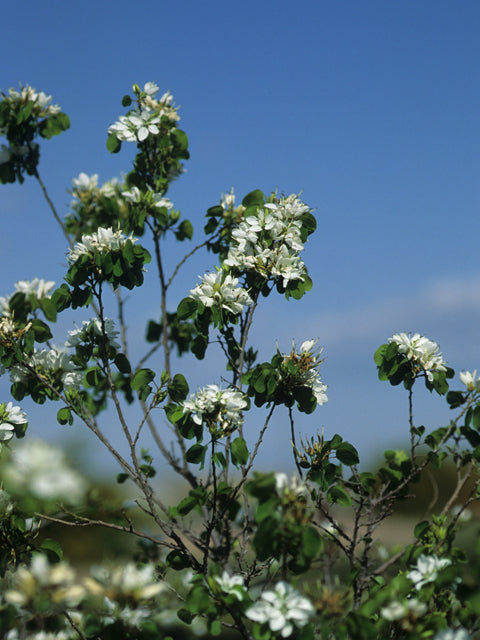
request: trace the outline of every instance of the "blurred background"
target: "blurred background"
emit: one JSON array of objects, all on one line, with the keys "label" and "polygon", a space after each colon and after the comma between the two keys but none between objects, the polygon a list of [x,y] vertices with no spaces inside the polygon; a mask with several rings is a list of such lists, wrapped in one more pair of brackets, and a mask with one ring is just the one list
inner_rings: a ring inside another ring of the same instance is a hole
[{"label": "blurred background", "polygon": [[[418,332],[438,342],[446,360],[456,371],[480,369],[480,313],[479,216],[480,106],[479,61],[480,5],[475,0],[387,3],[380,0],[329,2],[314,0],[230,3],[209,1],[72,3],[26,1],[2,7],[0,90],[25,83],[52,95],[71,119],[71,130],[42,145],[39,171],[61,215],[69,211],[71,180],[81,172],[98,173],[100,182],[129,171],[135,145],[124,144],[120,154],[111,156],[105,146],[108,127],[122,114],[121,99],[134,83],[157,82],[161,93],[169,89],[180,106],[180,126],[189,136],[191,157],[183,174],[167,195],[195,227],[194,244],[203,241],[203,213],[233,187],[240,200],[251,189],[302,194],[302,199],[315,209],[318,226],[304,254],[315,287],[299,303],[272,296],[259,308],[253,338],[263,359],[270,359],[277,345],[282,351],[313,337],[325,346],[322,374],[330,401],[311,416],[296,415],[299,432],[305,438],[324,428],[327,438],[338,432],[357,447],[366,466],[374,462],[382,448],[403,446],[408,436],[408,399],[405,391],[378,381],[372,353],[396,331]],[[0,186],[0,295],[12,293],[15,281],[37,277],[61,283],[65,270],[65,242],[33,177],[21,185]],[[60,428],[55,419],[58,406],[40,407],[25,401],[32,435],[66,445],[77,464],[104,477],[118,470],[80,424]],[[153,267],[141,292],[133,292],[126,306],[130,338],[141,354],[146,321],[159,317]],[[287,415],[270,427],[258,466],[286,470],[293,468]],[[449,422],[447,403],[420,387],[414,398],[416,424],[432,428]],[[220,382],[219,360],[215,356],[202,362],[175,362],[175,369],[186,374],[192,391],[199,385]],[[180,273],[170,310],[196,285],[197,277],[215,265],[212,256],[200,252]],[[73,316],[60,317],[55,344],[62,344],[73,326]],[[0,378],[0,401],[9,401],[9,380]],[[246,434],[253,441],[262,416],[247,423]],[[179,249],[172,243],[167,259],[171,271],[178,260]],[[113,415],[104,419],[113,440],[118,429]],[[90,315],[74,315],[78,325]],[[462,388],[457,375],[452,388]]]}]

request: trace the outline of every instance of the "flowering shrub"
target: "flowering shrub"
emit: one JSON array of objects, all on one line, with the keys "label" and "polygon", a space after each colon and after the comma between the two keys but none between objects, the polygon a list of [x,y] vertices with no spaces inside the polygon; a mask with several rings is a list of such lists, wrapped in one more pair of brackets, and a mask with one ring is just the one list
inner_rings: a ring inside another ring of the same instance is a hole
[{"label": "flowering shrub", "polygon": [[[194,227],[166,196],[170,183],[182,173],[189,140],[179,126],[179,111],[168,92],[157,98],[159,87],[151,81],[121,100],[127,112],[108,128],[107,149],[117,154],[125,142],[137,146],[133,167],[123,178],[99,185],[97,174],[82,173],[72,181],[70,209],[62,219],[50,199],[39,174],[40,138],[48,139],[69,127],[68,117],[44,94],[28,86],[2,94],[0,105],[0,183],[23,182],[27,174],[38,180],[68,245],[66,279],[58,286],[44,279],[16,282],[14,292],[0,298],[0,374],[10,377],[12,398],[0,402],[0,635],[10,640],[129,638],[140,640],[197,635],[207,637],[231,633],[244,639],[367,640],[387,638],[461,640],[480,636],[480,549],[461,548],[456,535],[479,491],[480,435],[480,383],[475,372],[461,371],[459,387],[437,344],[421,334],[395,333],[373,354],[380,380],[406,388],[409,450],[386,451],[382,465],[374,473],[362,470],[357,449],[338,434],[318,433],[299,443],[295,424],[296,410],[310,415],[329,400],[319,340],[309,337],[286,353],[271,344],[271,359],[261,363],[250,336],[257,308],[274,292],[299,301],[313,286],[301,253],[317,227],[313,211],[295,194],[287,196],[254,190],[238,201],[233,190],[207,210],[203,241],[189,249],[170,273],[164,261],[166,243],[191,241]],[[38,404],[56,402],[59,425],[80,423],[118,463],[117,483],[131,487],[136,500],[120,508],[95,502],[95,491],[58,450],[28,437],[28,418],[21,405],[26,397]],[[408,500],[423,473],[449,464],[455,467],[456,483],[444,506],[415,525],[411,544],[390,550],[374,536],[378,527],[391,516],[399,502]],[[77,567],[63,558],[62,548],[49,533],[59,526],[74,529],[79,539],[86,528],[99,527],[137,540],[130,558],[121,564]],[[261,472],[256,465],[263,438],[281,410],[289,416],[294,475]],[[135,288],[145,285],[145,266],[152,261],[159,314],[145,323],[146,354],[132,354],[126,320]],[[422,382],[455,412],[447,426],[427,429],[414,423],[412,395]],[[211,355],[214,344],[220,347],[226,367],[193,393],[185,375],[172,364],[172,351],[201,360]],[[172,309],[169,297],[180,267],[203,248],[218,260]],[[182,496],[173,503],[155,478],[158,469],[167,464],[182,482]],[[87,308],[88,318],[62,336],[54,328],[59,313]],[[107,408],[125,442],[109,439],[102,428],[102,414]],[[154,370],[147,365],[160,351],[162,368]],[[250,422],[258,426],[252,441],[244,427]],[[147,430],[155,443],[151,451],[144,446]]]}]

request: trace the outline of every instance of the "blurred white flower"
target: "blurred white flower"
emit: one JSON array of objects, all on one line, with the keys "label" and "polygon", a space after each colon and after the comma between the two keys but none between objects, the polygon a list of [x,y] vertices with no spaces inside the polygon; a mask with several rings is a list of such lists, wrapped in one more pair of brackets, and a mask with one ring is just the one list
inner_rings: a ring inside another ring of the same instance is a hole
[{"label": "blurred white flower", "polygon": [[389,621],[396,621],[412,615],[415,617],[421,617],[427,610],[427,604],[418,600],[413,598],[401,602],[397,601],[392,602],[388,606],[381,609],[381,613],[382,617]]},{"label": "blurred white flower", "polygon": [[398,333],[389,338],[389,342],[394,342],[398,347],[398,351],[406,356],[415,366],[424,371],[429,381],[433,382],[433,371],[445,371],[446,369],[442,354],[439,352],[439,348],[436,343],[417,333],[412,336],[406,333]]},{"label": "blurred white flower", "polygon": [[272,632],[278,633],[285,638],[290,636],[293,632],[295,628],[301,628],[307,624],[310,616],[314,614],[314,609],[310,601],[303,597],[290,585],[284,582],[279,582],[272,591],[267,591],[263,593],[258,601],[253,604],[246,612],[246,616],[250,619],[261,624],[267,624]]},{"label": "blurred white flower", "polygon": [[444,630],[440,631],[435,635],[433,640],[471,640],[472,636],[464,629],[460,628],[461,629],[454,630],[449,628]]},{"label": "blurred white flower", "polygon": [[33,555],[29,566],[21,565],[11,577],[11,588],[6,591],[5,600],[12,605],[23,607],[35,599],[45,595],[53,606],[57,605],[61,607],[75,607],[82,601],[86,594],[86,589],[76,581],[75,571],[65,562],[50,565],[47,559],[44,555],[37,553]]},{"label": "blurred white flower", "polygon": [[3,474],[6,487],[11,494],[21,496],[29,493],[38,499],[49,501],[62,502],[70,504],[77,504],[82,501],[88,488],[86,480],[68,464],[66,457],[62,450],[52,445],[37,439],[27,439],[17,443],[8,460],[4,463]]},{"label": "blurred white flower", "polygon": [[286,473],[278,472],[273,475],[275,475],[275,486],[277,494],[280,498],[287,496],[299,496],[307,494],[307,486],[296,476],[289,478]]},{"label": "blurred white flower", "polygon": [[245,596],[245,590],[244,581],[242,576],[236,575],[230,576],[227,571],[224,571],[222,576],[215,576],[214,581],[219,585],[221,590],[225,593],[235,596],[239,601],[243,600]]},{"label": "blurred white flower", "polygon": [[434,555],[430,556],[422,555],[417,559],[416,569],[413,570],[407,573],[407,577],[413,582],[416,589],[420,590],[424,585],[435,581],[438,575],[438,572],[451,564],[451,560],[447,558],[439,558]]},{"label": "blurred white flower", "polygon": [[80,192],[91,191],[97,189],[98,185],[98,174],[93,174],[90,176],[83,172],[81,172],[77,178],[72,179],[72,183],[75,191]]},{"label": "blurred white flower", "polygon": [[55,285],[55,281],[46,281],[43,279],[35,278],[31,281],[19,281],[15,283],[15,290],[24,293],[27,297],[32,296],[39,300],[50,297],[50,294]]},{"label": "blurred white flower", "polygon": [[112,602],[117,601],[124,604],[125,600],[138,603],[158,596],[162,592],[166,590],[166,585],[157,579],[153,565],[149,564],[139,567],[130,562],[122,566],[118,566],[113,568],[101,567],[93,567],[92,572],[93,578],[86,578],[85,585],[90,592],[96,594],[103,593]]}]

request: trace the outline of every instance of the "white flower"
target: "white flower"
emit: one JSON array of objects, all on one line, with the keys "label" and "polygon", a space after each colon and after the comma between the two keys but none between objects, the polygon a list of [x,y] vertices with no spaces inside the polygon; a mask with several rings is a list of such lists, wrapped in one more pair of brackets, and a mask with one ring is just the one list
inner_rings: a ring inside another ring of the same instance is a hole
[{"label": "white flower", "polygon": [[219,270],[214,273],[208,273],[201,278],[201,283],[190,291],[190,297],[201,302],[204,306],[209,308],[214,307],[225,310],[235,315],[239,314],[243,311],[244,307],[252,304],[252,300],[246,290],[238,286],[238,278],[233,277],[222,270]]},{"label": "white flower", "polygon": [[433,376],[432,371],[446,371],[445,362],[436,343],[417,333],[412,336],[406,333],[401,333],[392,335],[389,341],[397,344],[399,352],[405,355],[415,366],[424,371],[429,381],[433,382]]},{"label": "white flower", "polygon": [[212,433],[219,429],[222,436],[230,433],[243,423],[242,410],[248,406],[244,396],[241,392],[229,389],[225,390],[220,389],[217,385],[211,384],[199,390],[196,394],[192,394],[189,399],[183,402],[184,412],[191,411],[195,423],[200,425],[205,422]]},{"label": "white flower", "polygon": [[281,636],[285,638],[290,636],[293,632],[295,628],[300,628],[306,625],[310,616],[314,613],[314,609],[310,601],[300,595],[295,589],[285,582],[279,582],[272,591],[267,591],[263,593],[258,601],[246,611],[246,616],[252,620],[261,624],[268,624],[271,631],[275,633],[279,632]]},{"label": "white flower", "polygon": [[140,110],[136,109],[126,116],[120,116],[119,121],[109,127],[108,132],[110,134],[114,133],[119,141],[144,141],[150,134],[157,135],[159,132],[158,123],[161,121],[157,111],[152,111],[149,109]]},{"label": "white flower", "polygon": [[464,629],[462,628],[455,630],[449,628],[438,632],[435,636],[433,640],[471,640],[472,636]]},{"label": "white flower", "polygon": [[426,604],[414,598],[402,602],[396,601],[389,604],[388,606],[381,609],[381,613],[382,617],[389,621],[394,621],[402,619],[410,615],[417,617],[421,617],[426,612],[427,608]]},{"label": "white flower", "polygon": [[477,371],[475,369],[473,372],[465,371],[459,373],[460,381],[466,386],[468,391],[480,390],[480,378],[476,376]]},{"label": "white flower", "polygon": [[105,228],[99,227],[96,232],[90,235],[83,235],[80,242],[75,245],[69,252],[67,256],[67,261],[71,264],[75,263],[81,256],[86,255],[92,256],[95,251],[105,253],[120,250],[126,243],[130,239],[132,243],[136,243],[136,239],[130,236],[126,237],[120,229],[115,231],[111,228]]},{"label": "white flower", "polygon": [[407,573],[407,577],[413,582],[416,589],[420,590],[424,585],[435,581],[438,575],[438,572],[451,564],[451,560],[447,558],[439,558],[435,555],[429,556],[421,555],[417,561],[416,569],[413,570]]},{"label": "white flower", "polygon": [[281,499],[285,496],[299,496],[304,495],[307,491],[306,485],[294,475],[291,479],[284,472],[277,472],[275,475],[275,486],[277,494]]},{"label": "white flower", "polygon": [[18,407],[12,405],[12,401],[7,403],[0,403],[0,443],[8,441],[14,436],[15,425],[23,425],[27,424],[26,414]]},{"label": "white flower", "polygon": [[16,443],[4,468],[5,481],[11,494],[16,495],[30,494],[42,500],[65,502],[69,504],[77,504],[81,502],[87,490],[87,484],[84,478],[76,471],[70,467],[62,450],[52,445],[37,439],[27,439]]},{"label": "white flower", "polygon": [[72,183],[75,191],[80,192],[92,191],[98,188],[98,174],[93,174],[90,176],[83,172],[81,172],[77,178],[72,179]]},{"label": "white flower", "polygon": [[220,587],[223,592],[235,596],[241,602],[244,598],[245,595],[244,588],[245,590],[243,577],[237,575],[230,576],[227,571],[224,571],[222,576],[216,576],[214,579]]},{"label": "white flower", "polygon": [[46,281],[43,279],[35,278],[31,281],[19,281],[15,283],[15,289],[20,292],[24,293],[27,297],[32,296],[39,300],[50,297],[50,294],[55,285],[55,281]]},{"label": "white flower", "polygon": [[155,96],[158,92],[159,90],[159,86],[154,82],[150,81],[146,83],[145,83],[143,91],[149,96],[151,97]]},{"label": "white flower", "polygon": [[[84,342],[88,342],[92,341],[98,342],[97,337],[102,335],[102,328],[100,318],[94,318],[82,322],[82,327],[68,332],[70,337],[68,339],[65,344],[66,347],[74,347]],[[104,324],[105,332],[109,345],[118,350],[122,349],[116,339],[120,333],[114,329],[114,320],[109,318],[104,318]]]}]

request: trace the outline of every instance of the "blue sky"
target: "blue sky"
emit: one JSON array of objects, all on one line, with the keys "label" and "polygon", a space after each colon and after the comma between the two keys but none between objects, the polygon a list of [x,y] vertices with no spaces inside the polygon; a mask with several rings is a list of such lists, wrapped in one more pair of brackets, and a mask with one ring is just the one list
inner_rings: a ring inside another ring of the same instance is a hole
[{"label": "blue sky", "polygon": [[[27,2],[8,4],[2,11],[0,88],[5,90],[21,81],[53,95],[72,120],[71,130],[43,146],[40,172],[60,212],[67,213],[70,197],[65,191],[80,172],[99,173],[101,182],[129,170],[133,148],[112,157],[105,148],[106,130],[123,111],[119,101],[135,82],[155,81],[181,105],[181,124],[190,139],[191,160],[168,196],[197,229],[195,238],[201,241],[202,216],[232,185],[240,196],[255,188],[289,193],[303,191],[302,198],[316,210],[318,229],[304,254],[315,288],[300,304],[270,299],[259,313],[256,335],[266,358],[278,344],[287,351],[292,341],[315,337],[325,346],[324,380],[329,386],[329,403],[307,418],[299,416],[300,432],[307,435],[324,426],[326,436],[338,432],[351,440],[368,460],[382,447],[402,445],[407,439],[407,398],[403,390],[378,382],[372,356],[375,348],[396,331],[418,331],[439,343],[447,361],[457,370],[480,368],[480,308],[479,221],[480,109],[479,60],[480,5],[473,0],[456,3],[437,0],[394,2],[375,1],[311,2],[159,2]],[[65,260],[64,238],[49,213],[36,182],[32,178],[22,185],[0,187],[1,251],[0,293],[11,293],[15,280],[42,277],[61,282]],[[421,391],[415,399],[419,424],[433,427],[451,418],[443,401]],[[290,464],[288,433],[281,420],[268,438],[263,464]],[[175,294],[181,299],[205,270],[214,266],[209,256],[202,255],[183,271]],[[60,427],[28,405],[32,433],[58,439]],[[157,313],[148,293],[129,313],[133,329]],[[189,366],[193,385],[219,381],[215,363]],[[9,388],[5,379],[0,385],[5,397]],[[70,435],[82,439],[79,426]]]}]

